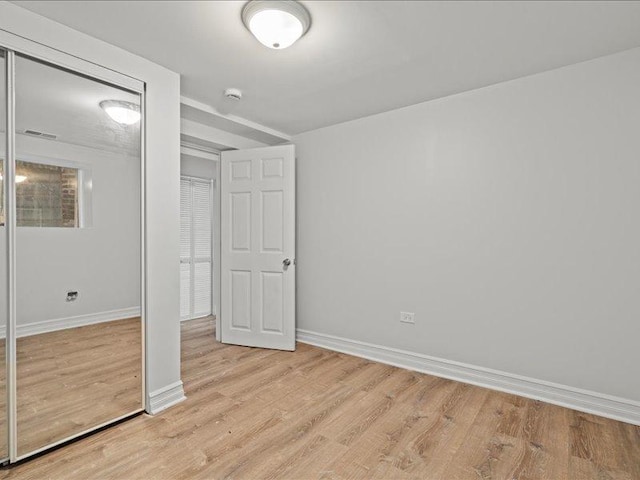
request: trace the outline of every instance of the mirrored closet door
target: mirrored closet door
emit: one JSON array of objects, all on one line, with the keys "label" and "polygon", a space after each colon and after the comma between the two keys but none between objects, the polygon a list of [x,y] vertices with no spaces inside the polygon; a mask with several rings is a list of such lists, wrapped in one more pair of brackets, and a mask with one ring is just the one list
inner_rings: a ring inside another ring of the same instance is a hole
[{"label": "mirrored closet door", "polygon": [[1,298],[0,303],[0,460],[8,459],[8,431],[7,398],[7,378],[6,359],[7,353],[6,344],[9,312],[8,303],[8,272],[7,268],[8,254],[8,234],[5,215],[7,198],[6,145],[7,134],[6,109],[7,105],[6,98],[6,52],[0,49],[0,126],[1,138],[0,143],[1,147],[0,152],[0,294]]},{"label": "mirrored closet door", "polygon": [[141,409],[142,404],[141,362],[142,352],[140,261],[140,96],[34,60],[17,55],[15,62],[16,193],[16,234],[17,432],[19,457]]},{"label": "mirrored closet door", "polygon": [[0,321],[3,330],[1,359],[4,363],[7,338],[9,369],[0,367],[0,457],[17,461],[136,413],[144,409],[142,234],[142,94],[28,56],[8,51],[0,59],[11,74],[3,75],[2,101],[4,146],[0,170],[2,174],[0,291],[6,299],[15,298],[12,308],[3,300]]}]

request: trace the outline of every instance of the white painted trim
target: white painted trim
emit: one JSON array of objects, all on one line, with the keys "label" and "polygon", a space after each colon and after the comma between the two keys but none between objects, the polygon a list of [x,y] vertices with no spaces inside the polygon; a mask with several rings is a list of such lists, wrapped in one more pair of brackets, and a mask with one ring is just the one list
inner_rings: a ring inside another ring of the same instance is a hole
[{"label": "white painted trim", "polygon": [[143,409],[146,408],[147,392],[149,391],[148,382],[148,373],[147,369],[148,363],[148,319],[147,315],[148,309],[148,303],[147,282],[148,276],[147,271],[148,267],[147,254],[147,160],[147,99],[146,88],[140,94],[140,111],[141,115],[140,122],[141,127],[140,135],[140,225],[140,312],[142,333],[141,358],[142,371],[141,376],[142,391],[141,394],[141,404]]},{"label": "white painted trim", "polygon": [[234,149],[257,148],[267,146],[266,144],[253,139],[228,132],[187,119],[181,118],[180,123],[181,124],[180,133],[192,137],[205,140],[212,143]]},{"label": "white painted trim", "polygon": [[[127,308],[89,314],[29,323],[16,326],[16,335],[18,338],[72,328],[90,325],[141,316],[141,311],[140,307]],[[4,338],[4,333],[0,332],[0,338]]]},{"label": "white painted trim", "polygon": [[187,322],[196,320],[200,320],[211,316],[215,316],[215,311],[216,307],[215,305],[211,305],[214,311],[214,313],[213,313],[209,315],[203,315],[195,317],[185,317],[180,319],[180,323]]},{"label": "white painted trim", "polygon": [[17,393],[16,389],[17,369],[17,351],[15,326],[16,322],[16,307],[17,303],[16,290],[16,260],[15,251],[16,245],[15,182],[7,180],[15,177],[15,135],[10,133],[15,131],[15,53],[7,49],[6,54],[6,158],[4,169],[5,173],[5,222],[6,226],[7,298],[7,325],[1,333],[5,335],[7,375],[6,386],[7,400],[8,454],[10,459],[14,459],[17,455]]},{"label": "white painted trim", "polygon": [[219,161],[219,154],[216,152],[204,150],[203,148],[195,148],[191,145],[189,145],[185,142],[181,142],[180,151],[181,155],[187,155],[212,161]]},{"label": "white painted trim", "polygon": [[[189,150],[193,150],[207,154],[219,155],[221,151],[213,147],[198,144],[185,140],[181,139],[180,143],[181,149],[181,153],[186,153],[182,151],[182,146]],[[217,161],[218,159],[213,160]],[[196,156],[198,155],[193,155]]]},{"label": "white painted trim", "polygon": [[[144,82],[140,80],[78,57],[36,41],[0,27],[0,43],[3,48],[24,54],[71,71],[77,72],[126,89],[141,94],[144,90]],[[11,26],[12,30],[16,27]]]},{"label": "white painted trim", "polygon": [[391,365],[432,375],[538,400],[588,413],[618,420],[640,426],[640,402],[518,375],[393,348],[301,329],[297,329],[297,341]]},{"label": "white painted trim", "polygon": [[[221,189],[218,183],[214,191],[215,196],[213,200],[214,204],[214,252],[213,256],[214,260],[214,300],[215,330],[215,337],[218,342],[221,342],[221,322],[220,315],[216,306],[221,304],[221,265],[220,261],[221,257]],[[221,171],[221,161],[216,161],[216,179],[220,179]]]},{"label": "white painted trim", "polygon": [[178,381],[174,383],[164,387],[149,394],[148,413],[155,415],[187,399],[185,395],[182,381]]},{"label": "white painted trim", "polygon": [[268,134],[279,139],[279,140],[288,142],[292,141],[292,137],[285,133],[235,115],[229,114],[223,114],[213,107],[193,99],[181,95],[180,102],[181,104],[201,111],[213,116],[221,118],[242,126],[247,127],[256,131]]}]

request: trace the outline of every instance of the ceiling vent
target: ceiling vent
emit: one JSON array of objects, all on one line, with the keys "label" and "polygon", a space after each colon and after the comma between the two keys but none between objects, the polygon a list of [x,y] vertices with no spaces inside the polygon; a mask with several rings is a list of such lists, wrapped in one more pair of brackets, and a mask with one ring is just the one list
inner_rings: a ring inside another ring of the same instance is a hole
[{"label": "ceiling vent", "polygon": [[57,139],[57,135],[28,129],[25,129],[23,133],[27,135],[39,137],[48,139],[53,140]]}]

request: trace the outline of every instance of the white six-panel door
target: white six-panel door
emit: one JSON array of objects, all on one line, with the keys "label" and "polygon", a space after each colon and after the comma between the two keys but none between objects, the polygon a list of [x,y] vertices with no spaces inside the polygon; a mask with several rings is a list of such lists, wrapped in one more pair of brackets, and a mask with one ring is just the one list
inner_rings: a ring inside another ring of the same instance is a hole
[{"label": "white six-panel door", "polygon": [[295,151],[293,145],[281,146],[223,152],[221,156],[221,291],[220,310],[221,340],[225,343],[288,350],[295,350]]}]

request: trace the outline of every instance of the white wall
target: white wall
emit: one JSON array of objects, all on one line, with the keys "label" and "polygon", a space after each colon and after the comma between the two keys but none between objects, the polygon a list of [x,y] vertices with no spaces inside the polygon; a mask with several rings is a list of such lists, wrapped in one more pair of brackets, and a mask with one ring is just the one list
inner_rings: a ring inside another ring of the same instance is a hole
[{"label": "white wall", "polygon": [[[17,296],[17,325],[28,324],[98,313],[140,308],[140,159],[94,149],[19,135],[16,139],[17,159],[27,159],[30,155],[82,164],[91,171],[92,181],[91,209],[92,225],[87,228],[43,228],[19,227],[16,234]],[[66,302],[66,293],[71,290],[77,290],[80,294],[75,302]]]},{"label": "white wall", "polygon": [[147,60],[3,1],[0,5],[0,28],[81,58],[144,81],[146,85],[146,187],[145,191],[146,215],[147,338],[146,342],[148,409],[157,411],[183,398],[180,376],[179,287],[179,195],[180,117],[179,108],[180,82],[179,75]]},{"label": "white wall", "polygon": [[[294,140],[298,154],[298,328],[411,351],[639,401],[640,320],[640,48],[626,52],[454,96],[298,135]],[[415,312],[416,325],[399,324],[399,311]]]},{"label": "white wall", "polygon": [[217,167],[215,161],[182,154],[180,162],[180,174],[183,175],[211,179],[217,179]]}]

